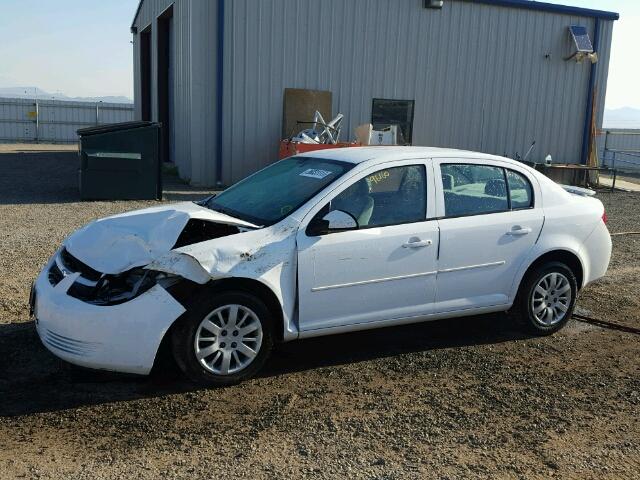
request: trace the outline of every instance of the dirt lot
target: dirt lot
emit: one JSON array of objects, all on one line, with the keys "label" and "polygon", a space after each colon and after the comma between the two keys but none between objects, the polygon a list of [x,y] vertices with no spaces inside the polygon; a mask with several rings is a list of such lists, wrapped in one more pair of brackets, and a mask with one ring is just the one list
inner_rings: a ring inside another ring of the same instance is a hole
[{"label": "dirt lot", "polygon": [[[574,320],[560,334],[544,339],[524,337],[504,316],[492,315],[310,340],[281,346],[261,377],[228,389],[200,390],[182,381],[171,365],[161,367],[149,379],[81,370],[58,361],[40,345],[26,307],[30,282],[66,235],[92,218],[148,205],[154,202],[79,202],[76,188],[76,158],[73,153],[29,153],[0,154],[0,478],[213,478],[218,476],[244,478],[508,478],[638,478],[640,471],[640,236],[614,236],[614,254],[608,277],[584,290],[579,301],[579,311],[601,325]],[[606,205],[612,232],[640,230],[640,194],[604,193],[598,195]],[[185,190],[167,195],[173,200],[202,195]]]}]

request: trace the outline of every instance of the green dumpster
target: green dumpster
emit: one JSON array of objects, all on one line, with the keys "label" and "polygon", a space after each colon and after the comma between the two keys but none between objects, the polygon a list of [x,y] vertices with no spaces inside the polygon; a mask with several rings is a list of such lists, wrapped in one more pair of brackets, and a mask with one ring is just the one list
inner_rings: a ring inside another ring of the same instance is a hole
[{"label": "green dumpster", "polygon": [[79,176],[80,195],[83,200],[121,200],[162,199],[161,159],[160,155],[161,127],[160,123],[141,121],[102,125],[78,130],[79,140],[80,169]]}]

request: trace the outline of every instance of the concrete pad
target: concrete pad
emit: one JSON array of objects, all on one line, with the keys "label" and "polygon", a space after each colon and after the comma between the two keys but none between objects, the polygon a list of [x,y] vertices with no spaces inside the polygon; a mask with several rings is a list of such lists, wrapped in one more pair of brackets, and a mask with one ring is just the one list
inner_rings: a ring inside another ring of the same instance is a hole
[{"label": "concrete pad", "polygon": [[[616,189],[620,189],[633,192],[640,192],[640,184],[634,183],[617,178],[615,185]],[[607,187],[611,187],[613,181],[612,177],[607,177],[600,174],[600,185]]]}]

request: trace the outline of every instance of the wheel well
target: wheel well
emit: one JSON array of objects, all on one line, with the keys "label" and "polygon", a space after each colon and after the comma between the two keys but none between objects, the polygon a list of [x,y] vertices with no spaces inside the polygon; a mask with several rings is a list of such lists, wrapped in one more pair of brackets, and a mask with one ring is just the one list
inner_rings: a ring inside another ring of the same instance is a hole
[{"label": "wheel well", "polygon": [[262,283],[256,280],[245,278],[229,278],[210,282],[207,286],[214,286],[216,292],[233,291],[240,291],[257,296],[263,301],[273,316],[275,332],[274,333],[276,341],[282,341],[283,337],[284,323],[281,304],[273,291],[268,287]]},{"label": "wheel well", "polygon": [[[257,296],[263,301],[273,316],[275,341],[279,342],[283,341],[284,324],[282,308],[278,299],[271,289],[257,280],[242,278],[229,278],[227,279],[215,280],[203,285],[187,280],[169,288],[171,295],[183,305],[186,305],[189,299],[206,289],[212,287],[218,292],[240,291]],[[172,331],[176,328],[183,316],[181,316],[172,324],[164,335],[159,346],[154,363],[153,370],[166,369],[169,364],[173,365],[173,358],[171,354],[171,339]]]},{"label": "wheel well", "polygon": [[555,261],[563,263],[569,267],[575,276],[578,288],[579,290],[581,288],[584,274],[582,264],[579,258],[574,253],[564,250],[557,250],[555,251],[547,252],[534,261],[529,267],[523,277],[523,279],[534,269],[543,264],[548,262]]}]

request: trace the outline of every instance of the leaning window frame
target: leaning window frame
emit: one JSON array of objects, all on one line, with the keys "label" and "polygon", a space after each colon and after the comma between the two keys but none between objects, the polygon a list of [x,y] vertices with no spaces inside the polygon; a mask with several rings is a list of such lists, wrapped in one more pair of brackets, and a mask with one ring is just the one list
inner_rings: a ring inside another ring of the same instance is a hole
[{"label": "leaning window frame", "polygon": [[[494,165],[482,163],[474,163],[462,161],[458,162],[443,162],[437,161],[438,175],[440,181],[439,187],[442,199],[442,204],[444,215],[439,216],[435,219],[439,220],[452,219],[494,214],[504,213],[534,209],[536,202],[536,195],[531,181],[527,176],[516,170],[500,165]],[[456,215],[446,215],[446,207],[444,203],[444,187],[442,183],[442,165],[459,165],[476,166],[497,168],[502,170],[507,192],[507,201],[508,209],[483,212],[479,213],[472,213]],[[510,188],[508,184],[507,170],[516,173],[526,180],[530,188],[532,198],[529,207],[512,208],[511,201]],[[435,171],[436,164],[433,166]]]},{"label": "leaning window frame", "polygon": [[374,124],[373,120],[374,107],[377,101],[385,101],[406,102],[411,104],[411,118],[407,121],[401,123],[407,123],[410,128],[410,137],[405,145],[413,145],[414,122],[415,118],[415,99],[398,99],[379,97],[373,97],[371,104],[371,123]]}]

